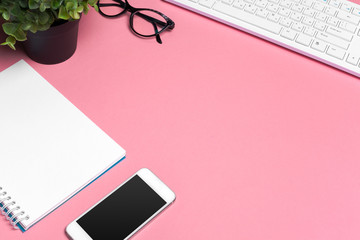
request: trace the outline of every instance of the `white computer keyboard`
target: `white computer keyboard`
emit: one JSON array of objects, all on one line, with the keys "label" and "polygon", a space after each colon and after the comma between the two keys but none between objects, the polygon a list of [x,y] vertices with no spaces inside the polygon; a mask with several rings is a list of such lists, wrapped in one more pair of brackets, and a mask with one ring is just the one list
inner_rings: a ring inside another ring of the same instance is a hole
[{"label": "white computer keyboard", "polygon": [[344,0],[165,0],[191,10],[229,25],[277,44],[315,59],[352,74],[360,78],[360,5]]}]

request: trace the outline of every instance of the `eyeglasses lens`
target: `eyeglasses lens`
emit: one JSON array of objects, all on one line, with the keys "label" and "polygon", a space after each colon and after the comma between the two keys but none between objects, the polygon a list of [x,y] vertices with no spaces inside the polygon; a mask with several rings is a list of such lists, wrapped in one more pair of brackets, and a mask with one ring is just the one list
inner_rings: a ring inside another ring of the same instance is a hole
[{"label": "eyeglasses lens", "polygon": [[137,33],[144,36],[153,36],[160,32],[165,28],[167,21],[159,14],[153,11],[149,10],[141,10],[134,13],[132,21],[133,23],[133,30]]},{"label": "eyeglasses lens", "polygon": [[102,13],[108,16],[115,16],[119,15],[125,11],[125,2],[120,0],[99,0],[99,9],[101,12]]}]

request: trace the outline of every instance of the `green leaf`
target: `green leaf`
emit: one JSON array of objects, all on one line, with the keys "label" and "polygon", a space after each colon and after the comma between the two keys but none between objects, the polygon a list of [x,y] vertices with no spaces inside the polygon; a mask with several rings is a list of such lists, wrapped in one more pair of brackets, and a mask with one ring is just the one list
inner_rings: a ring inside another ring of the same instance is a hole
[{"label": "green leaf", "polygon": [[4,23],[2,26],[5,33],[10,36],[13,36],[16,40],[21,41],[25,41],[26,39],[26,34],[21,28],[21,24],[19,23]]},{"label": "green leaf", "polygon": [[46,24],[44,25],[38,25],[38,31],[44,31],[48,30],[50,26]]},{"label": "green leaf", "polygon": [[18,17],[24,14],[23,10],[21,9],[19,5],[15,5],[11,8],[10,13],[12,15]]},{"label": "green leaf", "polygon": [[9,35],[6,39],[6,42],[11,43],[14,45],[15,45],[16,41],[16,39],[14,37],[10,36]]},{"label": "green leaf", "polygon": [[66,4],[66,8],[68,11],[73,10],[77,8],[76,4],[73,3],[73,2],[69,2]]},{"label": "green leaf", "polygon": [[46,6],[45,3],[41,3],[39,8],[40,10],[40,12],[44,12],[46,10]]},{"label": "green leaf", "polygon": [[51,3],[51,8],[55,10],[58,9],[63,2],[63,0],[52,0]]},{"label": "green leaf", "polygon": [[38,26],[34,24],[32,24],[29,30],[30,31],[33,33],[36,33],[38,29]]},{"label": "green leaf", "polygon": [[70,19],[70,15],[69,14],[64,6],[61,6],[58,14],[58,18],[61,19],[68,20]]},{"label": "green leaf", "polygon": [[25,8],[29,7],[28,6],[28,1],[26,0],[20,0],[19,3],[20,7]]},{"label": "green leaf", "polygon": [[20,27],[20,23],[15,23],[7,22],[9,23],[4,23],[2,26],[4,31],[7,35],[11,35],[15,33],[18,28]]},{"label": "green leaf", "polygon": [[81,5],[83,6],[84,10],[83,9],[84,14],[87,14],[89,10],[89,7],[87,3],[86,2],[82,2]]},{"label": "green leaf", "polygon": [[2,16],[4,20],[8,21],[10,19],[10,15],[9,12],[6,11],[2,13]]},{"label": "green leaf", "polygon": [[38,2],[39,1],[33,0],[29,0],[28,5],[30,10],[31,9],[38,9],[40,5]]},{"label": "green leaf", "polygon": [[35,22],[36,20],[35,16],[36,14],[32,12],[28,11],[27,10],[25,17],[28,23],[29,22]]},{"label": "green leaf", "polygon": [[47,9],[51,7],[51,3],[50,0],[45,0],[44,3],[44,4]]},{"label": "green leaf", "polygon": [[76,10],[78,13],[82,13],[84,9],[85,8],[81,5],[79,6],[78,6]]},{"label": "green leaf", "polygon": [[49,18],[48,23],[50,26],[54,23],[55,19],[55,16],[54,15],[49,13]]},{"label": "green leaf", "polygon": [[71,18],[75,19],[79,19],[80,18],[80,14],[78,12],[74,11],[69,11],[69,16],[70,14]]},{"label": "green leaf", "polygon": [[95,6],[98,0],[88,0],[88,4],[92,6]]},{"label": "green leaf", "polygon": [[20,41],[24,41],[27,40],[26,33],[20,28],[11,36],[13,36],[17,39],[16,40]]},{"label": "green leaf", "polygon": [[14,50],[16,50],[15,46],[13,46],[15,45],[9,42],[3,42],[5,43],[1,43],[0,45],[4,45],[3,46],[7,45]]},{"label": "green leaf", "polygon": [[48,13],[47,12],[43,12],[39,14],[39,20],[40,24],[44,25],[45,24],[49,21],[50,17]]},{"label": "green leaf", "polygon": [[26,31],[30,29],[32,25],[31,23],[27,22],[26,22],[22,24],[21,27],[24,31]]}]

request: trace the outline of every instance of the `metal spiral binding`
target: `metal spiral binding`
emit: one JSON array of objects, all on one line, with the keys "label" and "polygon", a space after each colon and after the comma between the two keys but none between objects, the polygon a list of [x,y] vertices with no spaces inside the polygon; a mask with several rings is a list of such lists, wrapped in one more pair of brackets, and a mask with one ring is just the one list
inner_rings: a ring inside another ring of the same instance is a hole
[{"label": "metal spiral binding", "polygon": [[7,194],[6,190],[5,192],[1,186],[0,189],[0,210],[1,212],[11,224],[15,229],[19,229],[20,228],[16,225],[20,222],[24,220],[28,220],[30,216],[24,216],[26,212],[22,211],[19,212],[20,208],[21,207],[17,206],[15,201],[11,201],[11,197],[7,195]]}]

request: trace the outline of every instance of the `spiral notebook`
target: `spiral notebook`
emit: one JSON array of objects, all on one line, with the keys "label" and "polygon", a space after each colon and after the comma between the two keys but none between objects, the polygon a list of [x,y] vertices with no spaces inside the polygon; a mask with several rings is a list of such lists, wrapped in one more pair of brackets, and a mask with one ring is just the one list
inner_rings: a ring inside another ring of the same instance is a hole
[{"label": "spiral notebook", "polygon": [[0,73],[0,210],[14,227],[25,231],[61,205],[125,157],[125,150],[107,135],[23,60]]}]

